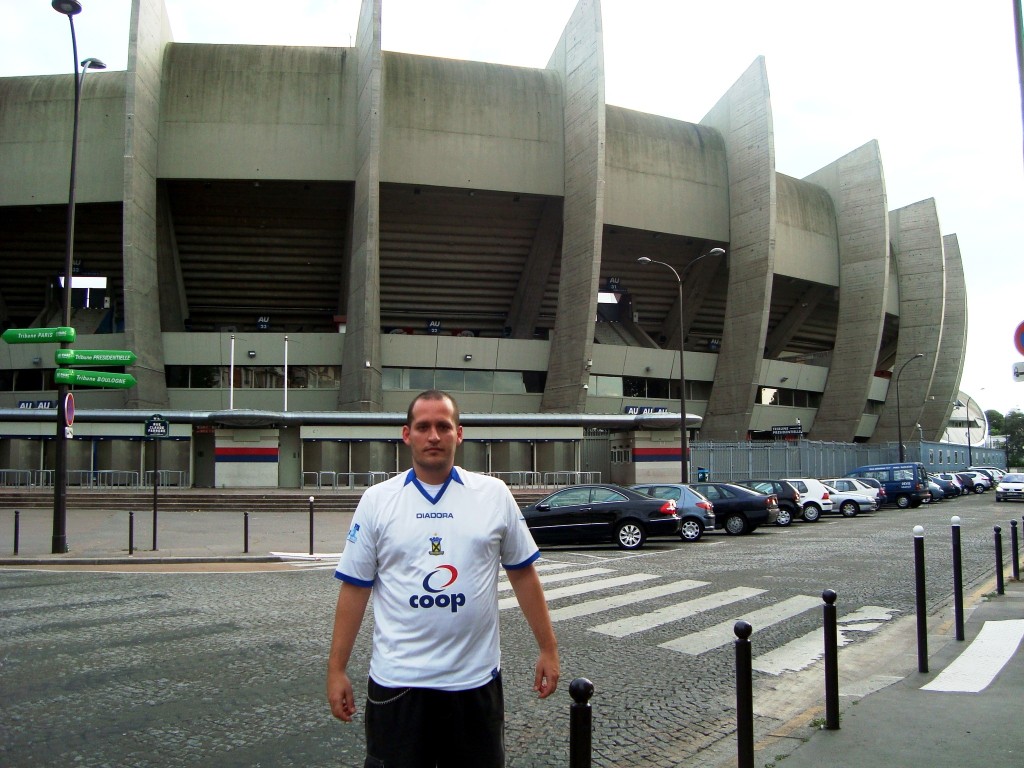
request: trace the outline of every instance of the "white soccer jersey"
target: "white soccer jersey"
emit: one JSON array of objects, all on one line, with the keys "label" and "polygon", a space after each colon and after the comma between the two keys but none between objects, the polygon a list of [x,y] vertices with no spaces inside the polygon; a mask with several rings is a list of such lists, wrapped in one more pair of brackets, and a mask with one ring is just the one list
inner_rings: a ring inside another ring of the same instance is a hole
[{"label": "white soccer jersey", "polygon": [[435,498],[417,481],[413,470],[367,489],[359,503],[334,577],[359,586],[373,588],[374,637],[370,674],[378,683],[390,687],[416,686],[446,690],[463,690],[485,685],[500,668],[500,653],[497,590],[498,564],[510,569],[528,566],[540,555],[512,494],[501,480],[455,468]]}]

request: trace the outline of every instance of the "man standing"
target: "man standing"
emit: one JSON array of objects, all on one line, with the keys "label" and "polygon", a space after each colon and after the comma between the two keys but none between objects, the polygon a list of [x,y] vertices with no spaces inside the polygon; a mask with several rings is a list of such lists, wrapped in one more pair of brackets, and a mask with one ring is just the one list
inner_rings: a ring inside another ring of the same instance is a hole
[{"label": "man standing", "polygon": [[366,768],[499,768],[504,765],[504,708],[501,678],[497,592],[498,565],[502,565],[539,647],[533,687],[543,699],[556,691],[560,659],[543,592],[533,563],[540,555],[512,495],[502,481],[455,467],[455,453],[463,438],[458,408],[451,395],[432,389],[417,396],[410,405],[402,435],[412,454],[413,469],[366,490],[357,508],[335,576],[341,581],[327,673],[327,696],[334,716],[348,723],[356,710],[347,666],[372,588],[375,622],[365,718],[367,749]]}]

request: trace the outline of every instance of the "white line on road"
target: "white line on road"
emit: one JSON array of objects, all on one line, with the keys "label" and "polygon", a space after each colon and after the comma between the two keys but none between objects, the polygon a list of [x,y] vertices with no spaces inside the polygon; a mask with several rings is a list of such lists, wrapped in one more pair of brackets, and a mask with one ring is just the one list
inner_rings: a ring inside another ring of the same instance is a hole
[{"label": "white line on road", "polygon": [[766,590],[743,587],[738,587],[722,592],[716,593],[640,615],[604,624],[591,628],[592,631],[616,637],[623,637],[660,626],[705,611],[710,610],[761,594]]},{"label": "white line on road", "polygon": [[[612,573],[614,569],[604,568],[590,568],[581,570],[564,572],[553,574],[543,574],[539,576],[540,580],[544,585],[604,574]],[[498,591],[506,591],[512,589],[511,585],[505,578],[499,582]]]},{"label": "white line on road", "polygon": [[951,664],[921,690],[948,692],[963,692],[976,693],[984,690],[1012,657],[1024,636],[1024,620],[987,621],[973,642]]},{"label": "white line on road", "polygon": [[[657,578],[653,575],[640,573],[636,574],[577,584],[545,591],[545,596],[548,602],[560,598],[593,592]],[[504,610],[519,605],[515,596],[499,599],[499,609]]]},{"label": "white line on road", "polygon": [[550,611],[551,621],[557,621],[575,618],[601,612],[647,600],[654,599],[708,585],[708,582],[689,580],[684,580],[651,587],[628,593],[601,598],[568,606]]}]

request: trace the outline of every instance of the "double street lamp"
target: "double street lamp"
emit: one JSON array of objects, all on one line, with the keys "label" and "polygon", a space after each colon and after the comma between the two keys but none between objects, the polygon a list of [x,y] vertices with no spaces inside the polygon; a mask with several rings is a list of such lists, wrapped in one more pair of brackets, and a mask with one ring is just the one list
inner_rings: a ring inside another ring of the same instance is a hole
[{"label": "double street lamp", "polygon": [[917,359],[924,357],[924,353],[917,353],[903,363],[899,369],[895,377],[896,385],[897,424],[898,431],[899,453],[899,462],[903,463],[905,459],[905,453],[902,436],[902,430],[901,407],[899,383],[901,374],[907,365]]},{"label": "double street lamp", "polygon": [[[679,272],[670,264],[644,256],[637,259],[639,264],[658,264],[670,270],[676,279],[678,288],[678,302],[680,333],[679,337],[680,353],[680,369],[679,373],[681,422],[680,426],[681,468],[681,482],[686,485],[689,481],[689,442],[686,422],[687,414],[686,385],[684,364],[685,348],[685,316],[683,302],[683,283]],[[693,259],[684,268],[684,272],[705,256],[721,256],[725,254],[725,250],[720,247],[715,247]]]},{"label": "double street lamp", "polygon": [[[74,238],[77,144],[82,86],[86,72],[90,69],[105,69],[106,65],[98,59],[88,58],[79,62],[73,17],[82,11],[82,4],[77,0],[52,0],[51,5],[58,12],[68,17],[70,26],[73,51],[74,93],[73,126],[71,148],[70,175],[66,231],[66,248],[63,281],[63,303],[62,326],[71,327],[72,303],[72,282]],[[66,384],[57,384],[57,397],[56,453],[54,487],[54,509],[51,553],[64,553],[68,551],[66,531],[67,469],[68,440],[67,427],[67,410],[68,388]],[[62,350],[70,345],[65,341],[60,343]]]}]

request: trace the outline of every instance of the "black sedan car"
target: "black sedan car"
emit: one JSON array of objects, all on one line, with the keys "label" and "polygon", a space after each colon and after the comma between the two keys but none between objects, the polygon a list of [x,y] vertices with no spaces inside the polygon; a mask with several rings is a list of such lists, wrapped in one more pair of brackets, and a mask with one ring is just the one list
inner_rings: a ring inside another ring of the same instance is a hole
[{"label": "black sedan car", "polygon": [[729,535],[749,534],[761,525],[776,523],[779,512],[778,502],[774,494],[764,494],[745,487],[729,483],[691,483],[692,488],[703,495],[713,504],[716,516],[716,527],[723,528]]},{"label": "black sedan car", "polygon": [[523,507],[522,512],[535,541],[540,545],[549,544],[594,543],[614,541],[620,549],[632,550],[641,548],[649,536],[679,536],[681,521],[674,501],[658,499],[612,484],[573,485],[559,490],[534,503]]},{"label": "black sedan car", "polygon": [[790,525],[793,519],[802,515],[802,506],[800,502],[801,496],[799,490],[789,482],[783,480],[761,479],[735,481],[734,483],[768,495],[775,494],[779,508],[779,513],[775,525],[784,526]]}]

